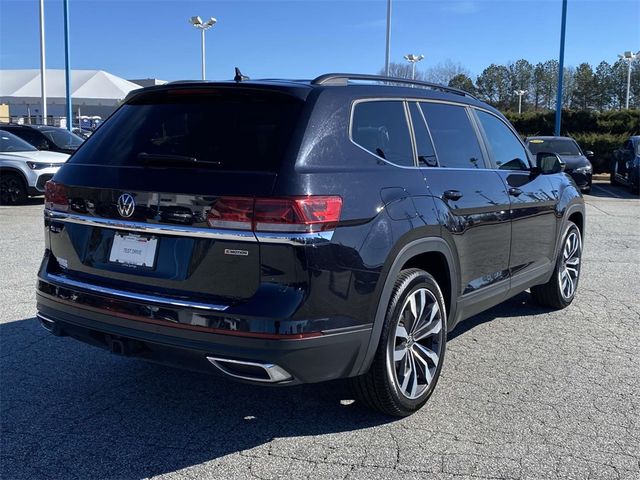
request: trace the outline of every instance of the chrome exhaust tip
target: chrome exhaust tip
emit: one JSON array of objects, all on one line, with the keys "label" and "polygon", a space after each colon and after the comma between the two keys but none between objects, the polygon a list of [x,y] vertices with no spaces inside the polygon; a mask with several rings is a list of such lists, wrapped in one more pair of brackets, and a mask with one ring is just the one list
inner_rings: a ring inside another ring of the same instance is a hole
[{"label": "chrome exhaust tip", "polygon": [[52,334],[58,336],[63,336],[62,332],[59,326],[56,321],[49,318],[45,316],[38,312],[35,317],[39,320],[40,325],[47,331]]},{"label": "chrome exhaust tip", "polygon": [[252,381],[270,383],[286,382],[294,379],[286,370],[277,365],[269,363],[261,363],[206,356],[207,360],[220,370],[224,374],[235,378]]}]

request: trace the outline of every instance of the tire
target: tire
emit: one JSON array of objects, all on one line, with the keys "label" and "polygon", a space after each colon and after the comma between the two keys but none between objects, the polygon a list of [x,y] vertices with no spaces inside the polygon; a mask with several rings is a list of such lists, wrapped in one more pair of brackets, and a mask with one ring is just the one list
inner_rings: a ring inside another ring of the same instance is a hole
[{"label": "tire", "polygon": [[[435,388],[442,367],[446,345],[447,318],[443,295],[435,279],[425,271],[417,269],[408,269],[400,272],[396,280],[388,308],[378,347],[372,365],[366,374],[350,379],[356,399],[370,408],[391,416],[402,417],[410,415],[420,409],[427,401]],[[418,323],[414,323],[416,316],[413,311],[417,312]],[[415,334],[420,331],[421,337]]]},{"label": "tire", "polygon": [[616,174],[618,169],[618,162],[619,161],[615,160],[611,163],[610,174],[610,184],[613,185],[617,185],[618,183],[615,177]]},{"label": "tire", "polygon": [[574,223],[570,222],[565,231],[553,274],[549,281],[545,284],[532,287],[531,292],[534,301],[540,305],[556,309],[563,309],[570,305],[575,297],[581,269],[582,249],[582,238],[579,230]]},{"label": "tire", "polygon": [[0,175],[0,205],[19,205],[25,203],[28,197],[26,185],[22,178],[19,174],[11,172],[2,172]]}]

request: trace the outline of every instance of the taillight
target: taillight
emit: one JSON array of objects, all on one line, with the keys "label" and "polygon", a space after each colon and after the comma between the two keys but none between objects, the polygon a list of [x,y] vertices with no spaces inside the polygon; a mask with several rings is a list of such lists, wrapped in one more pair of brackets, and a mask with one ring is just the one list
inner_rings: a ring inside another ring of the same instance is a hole
[{"label": "taillight", "polygon": [[208,214],[207,219],[209,226],[213,228],[231,229],[248,230],[252,230],[252,221],[254,200],[252,198],[238,197],[220,197],[214,203]]},{"label": "taillight", "polygon": [[307,233],[327,230],[335,227],[340,219],[342,200],[339,196],[308,196],[306,197],[271,198],[220,197],[214,203],[208,215],[208,224],[214,228],[238,229],[268,232],[296,232]]},{"label": "taillight", "polygon": [[254,229],[258,231],[281,232],[308,232],[321,231],[334,228],[339,220],[342,206],[342,198],[333,196],[309,196],[309,197],[275,199],[262,198],[256,199],[254,214]]},{"label": "taillight", "polygon": [[45,208],[67,211],[68,209],[68,202],[67,193],[65,185],[51,181],[46,182],[44,187],[45,199]]}]

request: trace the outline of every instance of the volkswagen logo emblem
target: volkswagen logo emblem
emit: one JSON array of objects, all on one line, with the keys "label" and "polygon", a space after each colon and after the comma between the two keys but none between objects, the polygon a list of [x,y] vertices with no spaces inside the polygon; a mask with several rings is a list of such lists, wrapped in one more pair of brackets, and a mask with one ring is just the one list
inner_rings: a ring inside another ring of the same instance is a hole
[{"label": "volkswagen logo emblem", "polygon": [[123,218],[127,218],[132,216],[134,212],[135,208],[135,201],[132,195],[127,193],[123,193],[118,199],[117,202],[117,208],[118,212]]}]

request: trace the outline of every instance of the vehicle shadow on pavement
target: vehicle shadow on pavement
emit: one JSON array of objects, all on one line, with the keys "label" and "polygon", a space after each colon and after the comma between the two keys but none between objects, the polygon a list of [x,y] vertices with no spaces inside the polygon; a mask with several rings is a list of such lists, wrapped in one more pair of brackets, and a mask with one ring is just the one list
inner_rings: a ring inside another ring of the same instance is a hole
[{"label": "vehicle shadow on pavement", "polygon": [[321,436],[337,432],[367,429],[393,420],[350,403],[351,398],[346,383],[338,382],[282,388],[258,387],[236,383],[219,377],[185,371],[118,356],[67,338],[56,338],[44,331],[35,318],[0,324],[0,421],[2,440],[0,450],[0,477],[15,480],[25,478],[104,478],[137,479],[175,471],[239,452],[246,456],[266,455],[276,437]]},{"label": "vehicle shadow on pavement", "polygon": [[528,292],[523,292],[483,312],[461,322],[447,335],[447,341],[450,341],[484,323],[490,322],[497,318],[522,317],[527,317],[552,312],[553,309],[543,307],[535,303]]},{"label": "vehicle shadow on pavement", "polygon": [[610,183],[602,182],[594,183],[592,189],[589,193],[583,194],[586,200],[590,197],[608,198],[627,199],[640,199],[640,196],[631,192],[630,188],[618,185],[611,185]]},{"label": "vehicle shadow on pavement", "polygon": [[[0,324],[0,411],[1,441],[0,478],[12,479],[69,478],[96,478],[139,479],[172,472],[239,453],[245,456],[278,455],[277,438],[315,436],[319,450],[324,451],[322,436],[340,432],[360,430],[395,421],[352,403],[351,393],[345,382],[275,388],[246,385],[215,376],[180,370],[115,355],[68,338],[56,338],[44,331],[35,318]],[[523,293],[460,324],[448,337],[452,340],[479,325],[499,317],[528,316],[550,311],[533,303],[528,293]],[[281,455],[295,456],[295,452],[287,451]],[[290,449],[291,441],[280,447]]]}]

